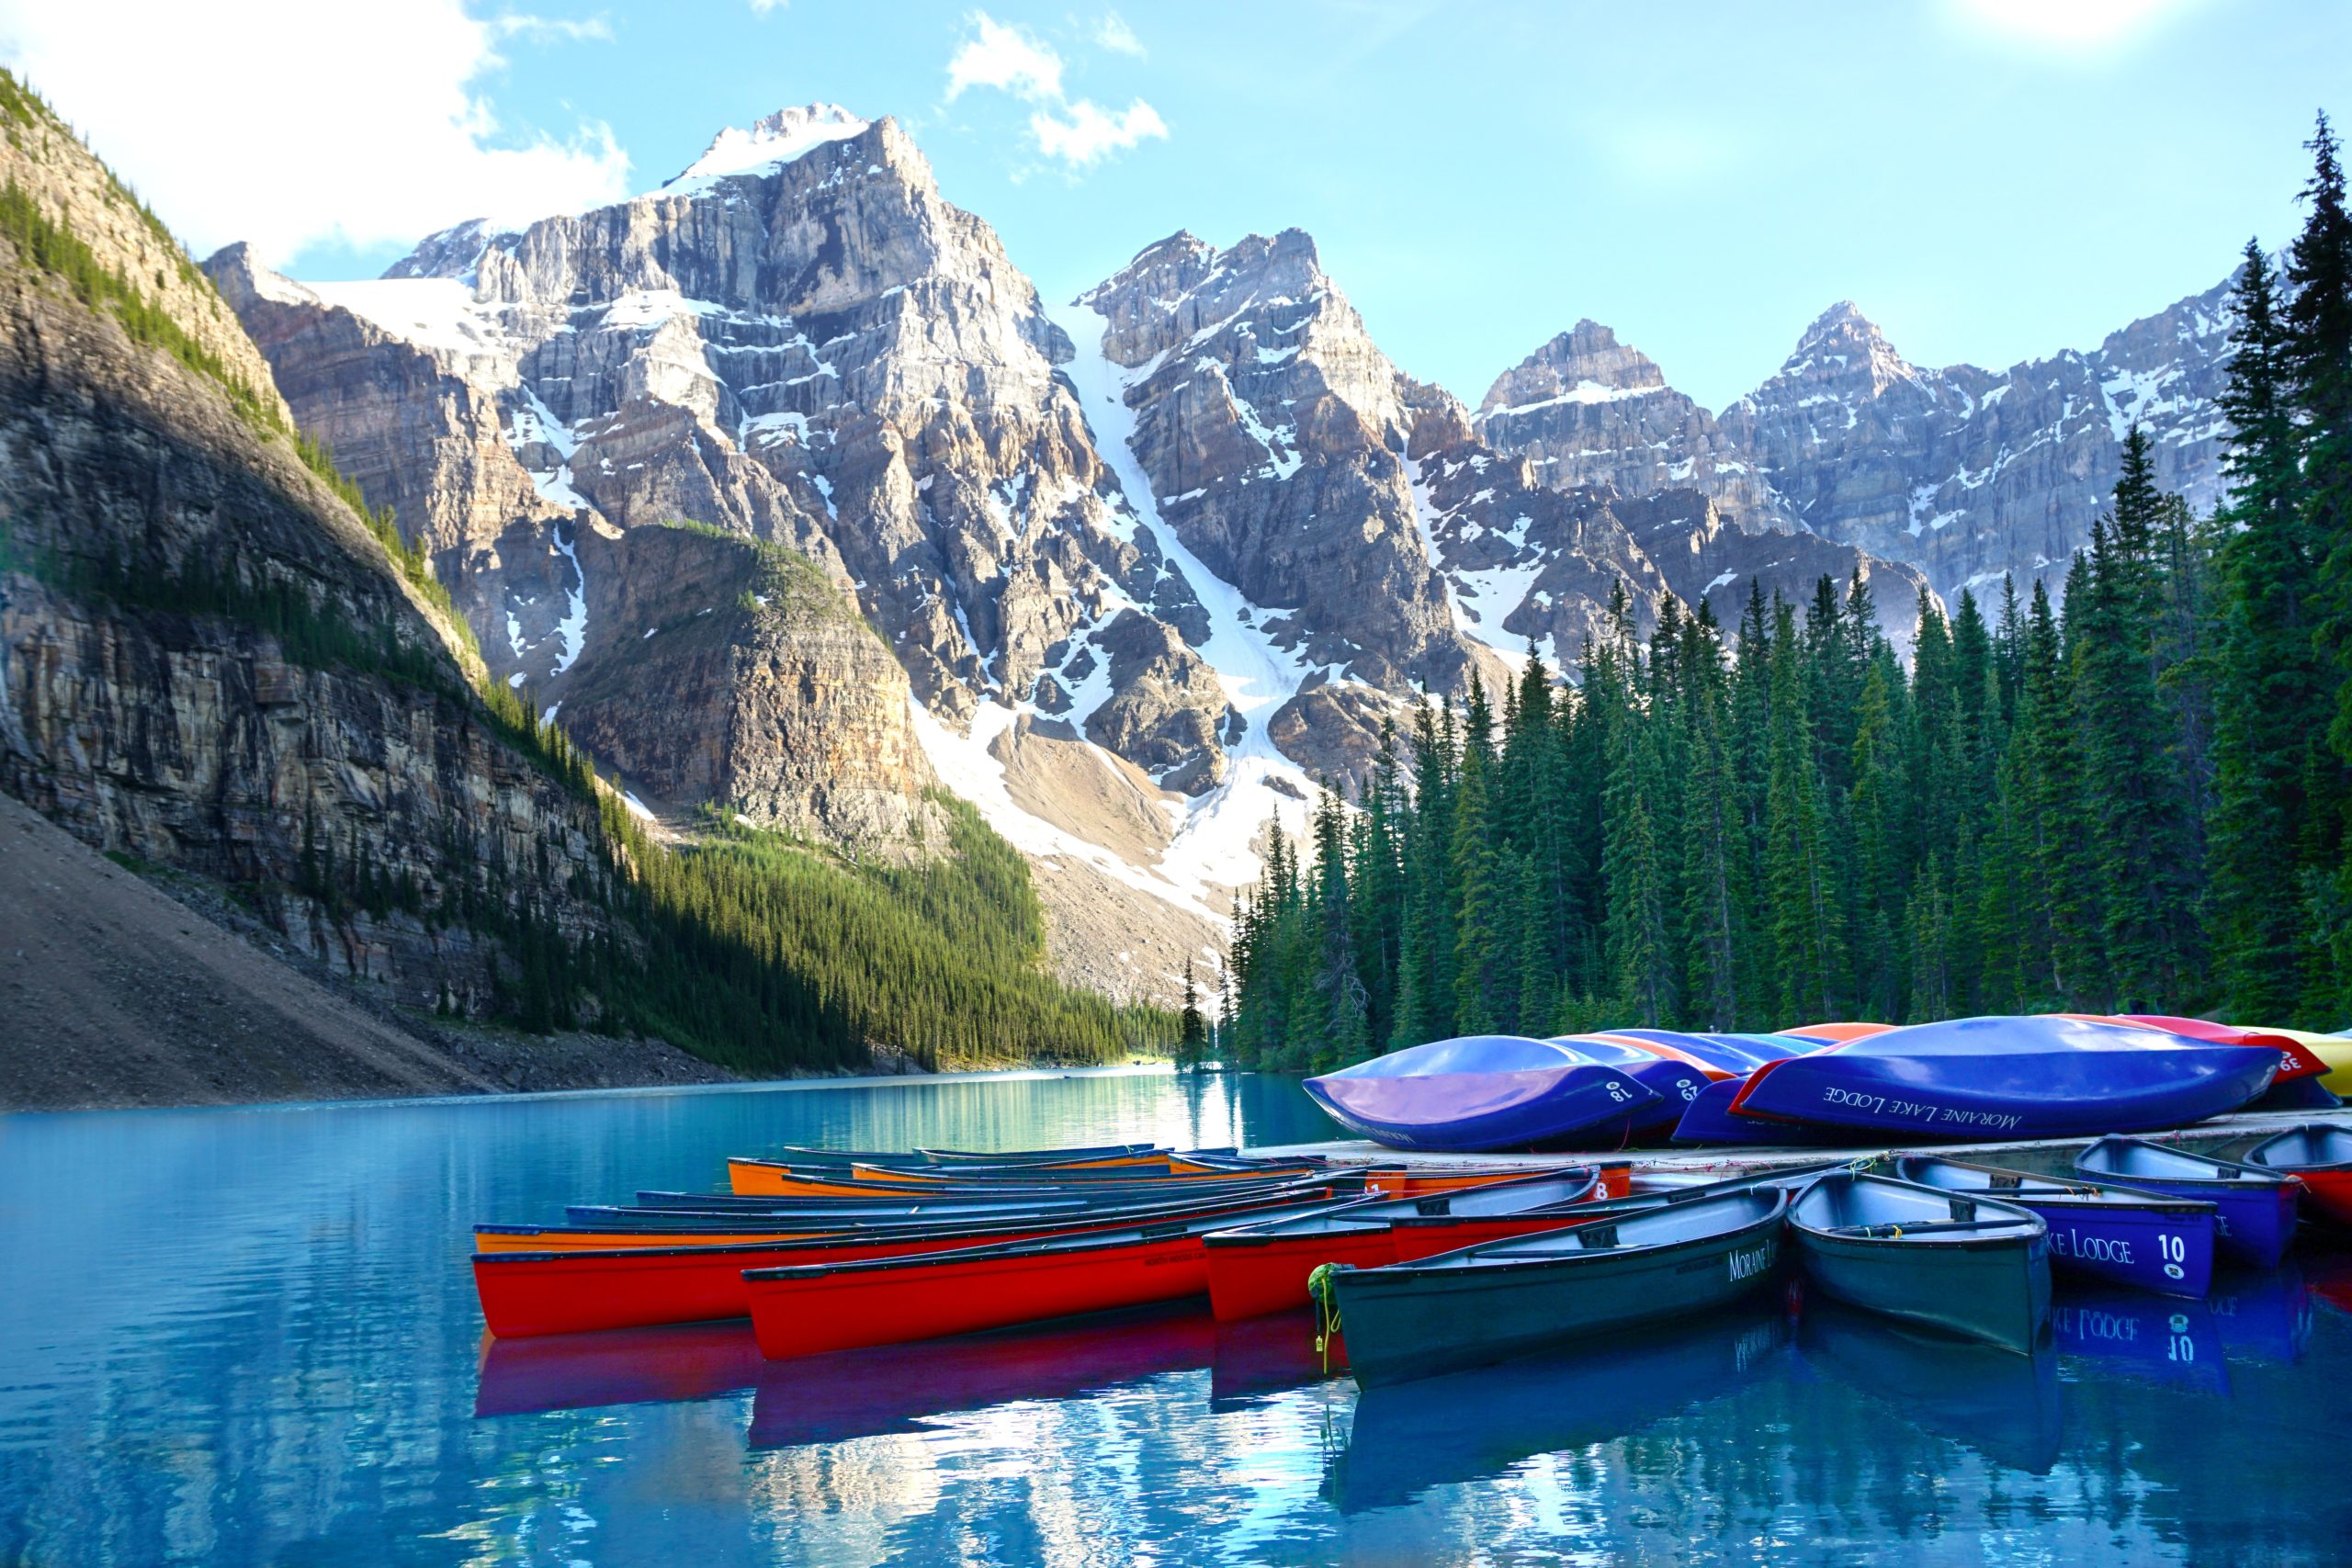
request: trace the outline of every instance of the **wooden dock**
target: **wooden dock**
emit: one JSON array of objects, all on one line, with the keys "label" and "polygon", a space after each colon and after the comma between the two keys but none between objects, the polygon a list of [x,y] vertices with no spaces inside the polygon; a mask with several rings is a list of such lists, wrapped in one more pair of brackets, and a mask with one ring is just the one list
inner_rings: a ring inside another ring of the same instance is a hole
[{"label": "wooden dock", "polygon": [[[1722,1179],[1826,1158],[1860,1160],[1899,1152],[1918,1152],[2054,1175],[2069,1172],[2074,1156],[2094,1140],[2077,1138],[1910,1145],[1806,1147],[1702,1145],[1550,1151],[1543,1154],[1449,1154],[1390,1149],[1364,1139],[1250,1147],[1243,1152],[1253,1157],[1314,1155],[1339,1165],[1401,1163],[1416,1167],[1507,1166],[1545,1167],[1581,1160],[1630,1160],[1636,1172]],[[2234,1158],[2267,1136],[2306,1123],[2327,1123],[2352,1129],[2352,1106],[2341,1110],[2243,1113],[2209,1120],[2186,1128],[2147,1134],[2148,1138],[2195,1153]]]}]

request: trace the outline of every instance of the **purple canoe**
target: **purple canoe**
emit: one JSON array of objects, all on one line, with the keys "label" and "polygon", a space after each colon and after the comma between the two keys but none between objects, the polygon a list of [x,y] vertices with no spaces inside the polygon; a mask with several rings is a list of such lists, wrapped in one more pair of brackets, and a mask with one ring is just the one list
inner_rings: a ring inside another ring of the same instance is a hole
[{"label": "purple canoe", "polygon": [[1657,1104],[1661,1097],[1626,1073],[1546,1041],[1509,1035],[1481,1035],[1445,1040],[1400,1051],[1306,1081],[1306,1091],[1324,1110],[1351,1129],[1390,1147],[1446,1152],[1472,1152],[1560,1145],[1572,1140],[1615,1145],[1631,1134],[1634,1117]]}]

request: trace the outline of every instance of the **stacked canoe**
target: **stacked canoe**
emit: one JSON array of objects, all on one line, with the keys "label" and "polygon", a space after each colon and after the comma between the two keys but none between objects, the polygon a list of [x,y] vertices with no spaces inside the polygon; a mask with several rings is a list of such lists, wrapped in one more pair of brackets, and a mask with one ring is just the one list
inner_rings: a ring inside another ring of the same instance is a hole
[{"label": "stacked canoe", "polygon": [[1869,1023],[1826,1023],[1775,1035],[1626,1029],[1542,1040],[1493,1034],[1419,1045],[1308,1080],[1307,1092],[1338,1121],[1374,1141],[1400,1149],[1460,1152],[1511,1149],[1607,1150],[1656,1142],[1829,1147],[2132,1134],[2181,1126],[2244,1109],[2322,1110],[2340,1103],[2326,1083],[2347,1040],[2154,1016],[2031,1015],[1957,1020],[1898,1028]]}]

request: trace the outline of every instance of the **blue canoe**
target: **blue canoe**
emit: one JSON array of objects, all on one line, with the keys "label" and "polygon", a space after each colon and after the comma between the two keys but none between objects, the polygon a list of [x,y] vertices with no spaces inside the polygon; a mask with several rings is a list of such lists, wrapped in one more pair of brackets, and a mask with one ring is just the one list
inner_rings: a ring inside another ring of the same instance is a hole
[{"label": "blue canoe", "polygon": [[1617,1068],[1657,1095],[1658,1101],[1631,1112],[1628,1124],[1634,1136],[1670,1134],[1689,1104],[1710,1081],[1702,1069],[1645,1052],[1636,1046],[1597,1036],[1557,1036],[1547,1042],[1584,1059]]},{"label": "blue canoe", "polygon": [[2215,1206],[2208,1201],[2080,1179],[2071,1180],[1927,1156],[1905,1156],[1896,1162],[1896,1173],[1903,1180],[1943,1190],[1983,1194],[2041,1216],[2048,1228],[2052,1266],[2056,1269],[2166,1294],[2203,1299],[2210,1286],[2218,1230]]},{"label": "blue canoe", "polygon": [[2075,1161],[2075,1169],[2095,1179],[2109,1179],[2151,1190],[2202,1200],[2215,1204],[2219,1247],[2226,1253],[2258,1268],[2275,1267],[2293,1239],[2302,1184],[2292,1176],[2179,1150],[2137,1138],[2109,1135],[2089,1145]]},{"label": "blue canoe", "polygon": [[2281,1062],[2278,1052],[2263,1046],[2207,1044],[2152,1028],[2055,1017],[1990,1017],[1914,1025],[1770,1063],[1756,1070],[1729,1107],[1734,1115],[1868,1130],[1894,1140],[2071,1137],[2175,1126],[2236,1110],[2267,1090]]},{"label": "blue canoe", "polygon": [[1747,1079],[1735,1078],[1710,1083],[1688,1106],[1672,1136],[1676,1143],[1813,1148],[1887,1147],[1883,1130],[1774,1120],[1733,1113],[1731,1108],[1747,1087]]},{"label": "blue canoe", "polygon": [[1446,1152],[1472,1152],[1557,1145],[1575,1139],[1614,1145],[1628,1135],[1631,1117],[1659,1100],[1656,1092],[1623,1072],[1544,1041],[1520,1036],[1481,1035],[1442,1041],[1400,1051],[1306,1081],[1306,1090],[1325,1111],[1349,1128],[1390,1147]]}]

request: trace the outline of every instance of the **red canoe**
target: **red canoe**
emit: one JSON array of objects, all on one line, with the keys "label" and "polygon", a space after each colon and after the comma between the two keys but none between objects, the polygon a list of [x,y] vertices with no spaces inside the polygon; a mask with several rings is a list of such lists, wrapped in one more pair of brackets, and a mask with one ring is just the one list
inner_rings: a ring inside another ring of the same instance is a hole
[{"label": "red canoe", "polygon": [[[1207,1289],[1206,1233],[1231,1224],[1231,1220],[1201,1219],[918,1256],[752,1269],[744,1271],[754,1330],[763,1354],[772,1359],[947,1337],[1204,1293]],[[1329,1204],[1293,1204],[1292,1213],[1314,1213]]]},{"label": "red canoe", "polygon": [[[476,1253],[471,1261],[486,1324],[501,1338],[742,1317],[752,1310],[743,1270],[811,1261],[837,1262],[922,1254],[1061,1236],[1130,1234],[1140,1222],[1135,1212],[1114,1216],[1057,1217],[985,1227],[963,1226],[828,1239],[726,1245],[652,1246],[575,1251]],[[1273,1191],[1204,1203],[1179,1203],[1153,1212],[1157,1223],[1197,1222],[1204,1229],[1242,1223],[1250,1215],[1272,1215],[1306,1202],[1324,1207],[1333,1201],[1333,1182],[1296,1183]]]},{"label": "red canoe", "polygon": [[2266,1138],[2242,1156],[2245,1164],[2300,1177],[2308,1207],[2341,1224],[2352,1224],[2352,1129],[2335,1123],[2312,1122]]},{"label": "red canoe", "polygon": [[1381,1267],[1481,1243],[1582,1223],[1583,1216],[1565,1208],[1595,1197],[1600,1190],[1600,1176],[1593,1169],[1573,1168],[1566,1172],[1517,1179],[1427,1198],[1373,1199],[1306,1215],[1217,1231],[1206,1236],[1209,1292],[1215,1314],[1221,1321],[1237,1321],[1307,1305],[1307,1277],[1322,1263],[1340,1262],[1360,1267]]}]

